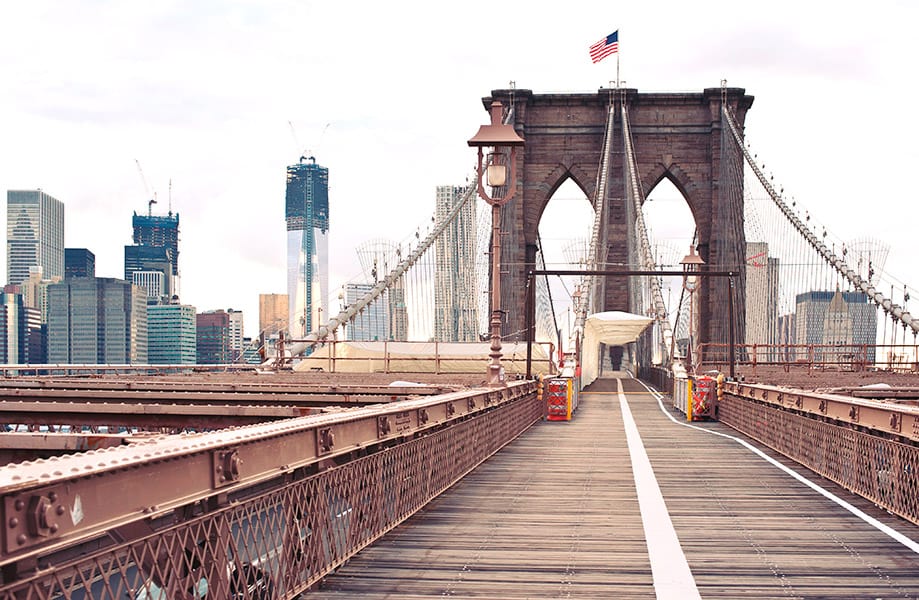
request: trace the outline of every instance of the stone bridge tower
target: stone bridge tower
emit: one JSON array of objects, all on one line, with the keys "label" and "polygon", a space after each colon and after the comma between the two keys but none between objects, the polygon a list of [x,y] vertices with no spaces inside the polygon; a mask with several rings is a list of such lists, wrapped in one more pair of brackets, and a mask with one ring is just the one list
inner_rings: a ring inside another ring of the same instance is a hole
[{"label": "stone bridge tower", "polygon": [[[514,107],[514,128],[527,140],[523,153],[518,153],[518,196],[502,209],[502,306],[507,313],[504,334],[511,337],[524,330],[526,274],[535,263],[538,226],[545,207],[556,190],[570,178],[593,203],[609,105],[627,104],[639,176],[645,195],[667,177],[683,195],[694,217],[699,251],[708,269],[744,271],[745,241],[743,226],[743,154],[722,127],[721,106],[724,101],[731,107],[741,128],[754,98],[740,88],[711,88],[699,93],[641,93],[633,89],[619,90],[601,89],[596,93],[566,94],[535,94],[529,90],[496,90],[482,101],[487,111],[493,99]],[[627,220],[625,168],[621,110],[617,106],[611,150],[605,239],[608,268],[626,268],[632,226]],[[701,342],[727,342],[727,281],[705,278],[700,288]],[[629,310],[628,278],[610,277],[605,283],[603,310]],[[736,340],[743,340],[744,283],[741,275],[736,282],[735,305]]]}]

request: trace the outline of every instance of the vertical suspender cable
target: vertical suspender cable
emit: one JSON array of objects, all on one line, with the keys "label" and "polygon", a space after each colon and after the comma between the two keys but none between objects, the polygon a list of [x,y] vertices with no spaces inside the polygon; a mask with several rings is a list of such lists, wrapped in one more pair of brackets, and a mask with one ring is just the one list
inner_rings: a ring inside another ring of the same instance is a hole
[{"label": "vertical suspender cable", "polygon": [[727,116],[726,121],[737,143],[754,172],[772,200],[808,245],[844,279],[851,283],[854,289],[860,291],[866,295],[878,306],[884,309],[894,321],[898,321],[915,332],[919,332],[919,319],[915,319],[902,307],[894,304],[876,289],[869,281],[864,279],[835,254],[835,249],[831,250],[810,231],[787,205],[752,159],[740,136],[737,125],[727,106],[723,106],[722,110]]},{"label": "vertical suspender cable", "polygon": [[[639,257],[641,261],[641,267],[646,270],[654,270],[655,266],[644,220],[642,207],[644,198],[640,188],[632,141],[627,108],[623,102],[622,107],[623,137],[625,144],[628,178],[630,185],[628,191],[633,203],[634,207],[639,246]],[[650,277],[650,284],[654,314],[662,329],[663,356],[670,357],[673,335],[663,298],[658,277]]]}]

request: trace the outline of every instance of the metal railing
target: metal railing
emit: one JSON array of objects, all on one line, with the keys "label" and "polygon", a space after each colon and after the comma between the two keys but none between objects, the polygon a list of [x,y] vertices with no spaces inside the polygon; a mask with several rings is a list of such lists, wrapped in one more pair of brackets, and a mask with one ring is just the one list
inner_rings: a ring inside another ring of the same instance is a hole
[{"label": "metal railing", "polygon": [[[919,345],[828,344],[739,344],[734,346],[734,361],[737,366],[758,367],[781,367],[787,371],[793,368],[805,368],[813,370],[835,370],[854,371],[877,370],[904,372],[919,372]],[[726,368],[731,360],[730,344],[707,343],[700,346],[700,364],[707,368]]]},{"label": "metal railing", "polygon": [[718,417],[720,421],[757,440],[881,507],[919,525],[919,491],[916,474],[919,469],[919,407],[848,398],[829,394],[794,392],[779,387],[725,383],[725,393],[718,403]]},{"label": "metal railing", "polygon": [[503,389],[466,391],[331,414],[189,436],[171,436],[132,446],[111,448],[0,468],[0,490],[5,528],[0,565],[0,599],[47,598],[112,600],[166,598],[272,599],[297,597],[362,548],[397,525],[539,419],[543,413],[534,382],[513,382]]}]

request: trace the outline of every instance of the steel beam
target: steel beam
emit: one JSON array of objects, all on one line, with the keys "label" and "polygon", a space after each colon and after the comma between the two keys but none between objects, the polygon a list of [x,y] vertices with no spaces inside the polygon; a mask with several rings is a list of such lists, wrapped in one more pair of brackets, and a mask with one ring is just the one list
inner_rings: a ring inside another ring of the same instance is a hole
[{"label": "steel beam", "polygon": [[0,565],[10,564],[96,538],[112,530],[170,514],[173,510],[209,499],[217,499],[283,479],[304,468],[318,468],[357,453],[406,440],[424,432],[448,426],[510,402],[531,398],[537,389],[534,381],[511,382],[506,388],[469,390],[431,397],[291,419],[216,432],[157,437],[140,443],[0,467],[0,489],[3,531]]},{"label": "steel beam", "polygon": [[749,399],[831,421],[881,433],[915,443],[919,441],[919,407],[875,400],[855,398],[826,393],[812,392],[760,384],[748,384],[730,381],[724,381],[723,386],[724,393],[741,398]]}]

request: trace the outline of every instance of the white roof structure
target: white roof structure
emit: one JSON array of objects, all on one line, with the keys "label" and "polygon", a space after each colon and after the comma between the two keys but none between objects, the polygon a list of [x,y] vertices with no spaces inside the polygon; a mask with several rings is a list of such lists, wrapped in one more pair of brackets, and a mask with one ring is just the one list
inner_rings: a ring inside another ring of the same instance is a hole
[{"label": "white roof structure", "polygon": [[600,369],[600,343],[614,346],[623,345],[636,341],[639,336],[651,323],[652,319],[648,317],[620,311],[610,311],[589,315],[586,320],[582,347],[581,370],[581,384],[582,388],[594,381],[597,377]]}]

